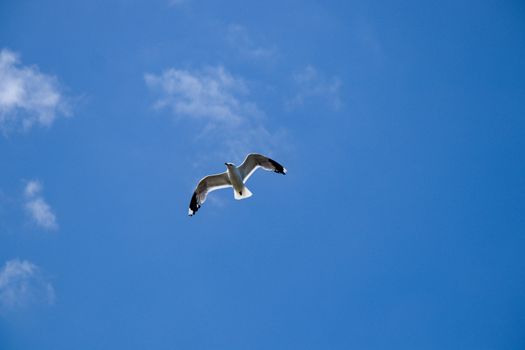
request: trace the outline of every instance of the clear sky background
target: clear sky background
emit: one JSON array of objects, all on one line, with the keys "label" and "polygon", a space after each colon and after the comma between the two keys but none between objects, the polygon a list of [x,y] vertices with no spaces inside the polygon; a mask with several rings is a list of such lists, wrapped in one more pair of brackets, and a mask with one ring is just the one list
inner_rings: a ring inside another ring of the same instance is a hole
[{"label": "clear sky background", "polygon": [[[210,1],[188,0],[117,1],[2,0],[0,12],[0,350],[42,349],[525,349],[525,7],[523,1]],[[187,217],[187,206],[196,183],[203,175],[225,171],[225,161],[240,164],[248,151],[267,154],[287,167],[287,177],[259,170],[247,184],[255,196],[245,201],[235,201],[230,190],[214,191],[195,217]]]}]

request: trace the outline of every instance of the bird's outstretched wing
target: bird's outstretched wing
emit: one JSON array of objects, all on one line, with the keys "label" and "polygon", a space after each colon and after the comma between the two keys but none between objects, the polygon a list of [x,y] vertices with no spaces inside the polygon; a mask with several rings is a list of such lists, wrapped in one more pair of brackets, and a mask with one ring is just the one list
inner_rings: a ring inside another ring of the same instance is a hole
[{"label": "bird's outstretched wing", "polygon": [[258,154],[249,154],[244,161],[239,167],[243,182],[246,182],[253,173],[256,170],[261,166],[264,170],[271,171],[285,175],[287,171],[282,165],[275,161],[265,156]]},{"label": "bird's outstretched wing", "polygon": [[212,175],[207,176],[200,180],[194,192],[190,202],[188,214],[190,216],[194,215],[205,201],[208,193],[220,189],[230,187],[232,186],[227,173],[225,172],[220,174]]}]

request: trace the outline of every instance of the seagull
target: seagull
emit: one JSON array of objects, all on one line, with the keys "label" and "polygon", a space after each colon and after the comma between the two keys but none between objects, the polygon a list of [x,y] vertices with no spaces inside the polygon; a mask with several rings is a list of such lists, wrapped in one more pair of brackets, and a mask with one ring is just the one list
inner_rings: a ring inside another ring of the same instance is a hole
[{"label": "seagull", "polygon": [[205,201],[208,193],[220,189],[232,187],[235,199],[239,200],[248,198],[252,196],[251,192],[245,185],[250,176],[259,168],[285,175],[287,171],[281,164],[263,155],[252,153],[247,156],[242,164],[238,167],[231,163],[223,163],[227,166],[227,171],[219,174],[209,175],[200,180],[192,196],[188,212],[189,216],[193,216]]}]

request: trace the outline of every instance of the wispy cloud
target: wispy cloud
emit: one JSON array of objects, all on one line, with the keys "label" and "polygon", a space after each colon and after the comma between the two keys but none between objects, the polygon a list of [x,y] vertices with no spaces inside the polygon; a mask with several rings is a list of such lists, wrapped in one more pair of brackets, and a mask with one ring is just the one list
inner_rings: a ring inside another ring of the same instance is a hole
[{"label": "wispy cloud", "polygon": [[226,38],[228,43],[234,48],[239,51],[240,54],[246,56],[250,58],[262,59],[266,59],[271,58],[276,56],[277,52],[276,47],[264,47],[256,44],[249,34],[247,29],[245,27],[238,24],[230,24],[227,29],[227,33]]},{"label": "wispy cloud", "polygon": [[160,93],[160,97],[155,103],[155,108],[171,108],[175,115],[179,117],[186,117],[203,121],[217,125],[235,125],[241,122],[245,113],[252,112],[258,113],[257,109],[253,104],[241,102],[240,96],[246,94],[247,90],[243,81],[232,76],[222,67],[209,67],[203,70],[193,72],[185,70],[169,69],[159,75],[145,74],[146,85]]},{"label": "wispy cloud", "polygon": [[22,66],[18,55],[7,49],[1,49],[0,54],[0,128],[4,133],[12,129],[28,130],[35,125],[39,125],[47,127],[51,126],[57,117],[68,115],[68,106],[62,93],[61,88],[56,77],[41,73],[36,66]]},{"label": "wispy cloud", "polygon": [[42,186],[40,182],[36,180],[32,180],[27,183],[24,192],[25,200],[25,209],[33,221],[39,226],[48,230],[55,230],[59,228],[56,220],[56,217],[51,208],[41,195],[42,190]]},{"label": "wispy cloud", "polygon": [[53,304],[55,299],[55,292],[53,286],[45,277],[39,267],[26,260],[13,259],[6,262],[0,272],[0,307],[4,310],[16,309],[34,304]]},{"label": "wispy cloud", "polygon": [[282,137],[282,133],[270,133],[264,125],[265,116],[255,103],[249,100],[249,91],[243,79],[234,76],[221,66],[192,71],[171,68],[159,75],[145,74],[146,85],[160,95],[154,104],[156,109],[169,109],[178,120],[190,120],[198,123],[201,127],[196,139],[201,140],[205,137],[211,143],[217,145],[216,151],[225,156],[230,156],[236,159],[243,156],[246,152],[257,150],[261,152],[269,149]]},{"label": "wispy cloud", "polygon": [[309,65],[293,74],[293,81],[298,92],[291,98],[286,101],[286,104],[289,109],[294,109],[303,106],[307,100],[316,99],[320,100],[328,104],[333,110],[339,110],[342,106],[342,101],[340,95],[341,80],[337,77],[333,77],[329,78],[320,72],[312,65]]}]

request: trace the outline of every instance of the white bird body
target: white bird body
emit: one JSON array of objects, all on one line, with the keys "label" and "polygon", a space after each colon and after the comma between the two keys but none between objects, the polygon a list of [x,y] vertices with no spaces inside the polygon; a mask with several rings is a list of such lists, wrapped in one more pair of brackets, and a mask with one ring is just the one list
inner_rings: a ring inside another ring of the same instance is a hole
[{"label": "white bird body", "polygon": [[227,167],[227,174],[234,191],[234,198],[237,200],[245,199],[251,197],[252,194],[245,185],[242,178],[242,175],[238,167],[230,163],[225,163]]},{"label": "white bird body", "polygon": [[227,167],[227,171],[221,174],[211,175],[207,176],[200,180],[193,194],[189,207],[189,216],[194,215],[206,199],[208,193],[218,189],[232,187],[234,192],[234,198],[238,200],[249,198],[252,194],[245,184],[254,171],[260,167],[268,171],[273,171],[285,175],[287,171],[284,167],[275,161],[269,158],[259,154],[249,154],[241,165],[238,167],[231,163],[224,163]]}]

